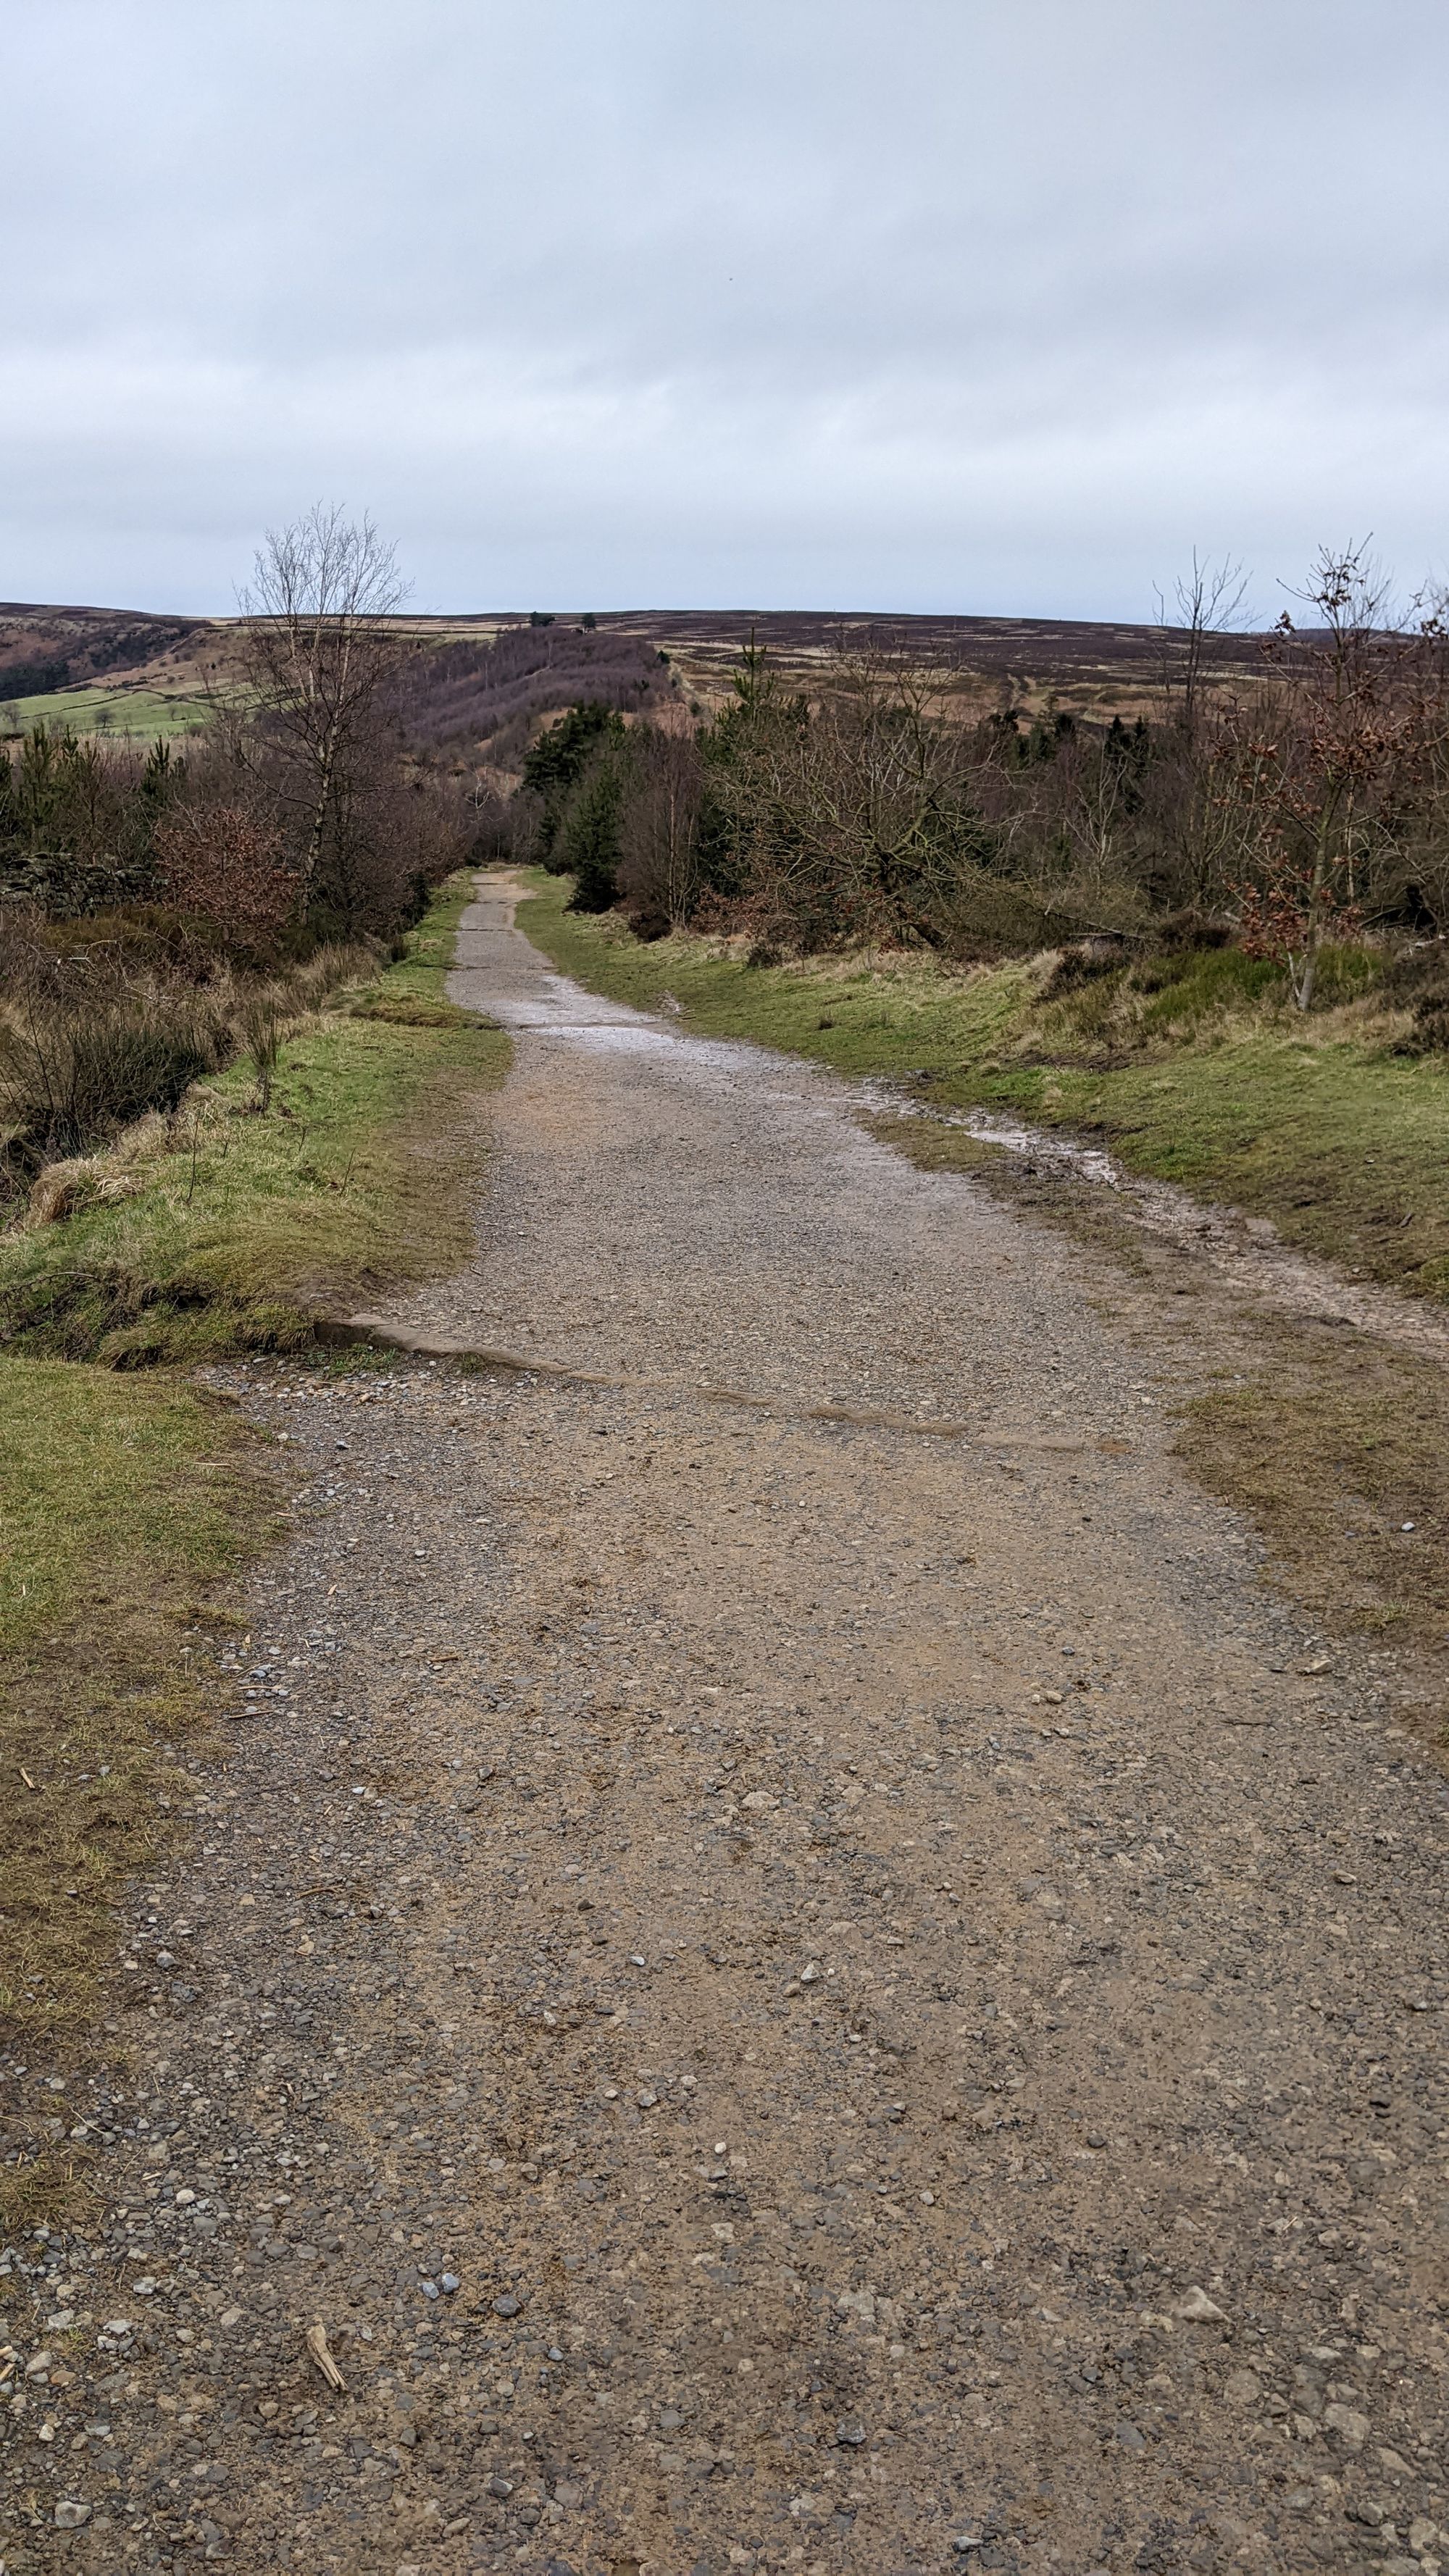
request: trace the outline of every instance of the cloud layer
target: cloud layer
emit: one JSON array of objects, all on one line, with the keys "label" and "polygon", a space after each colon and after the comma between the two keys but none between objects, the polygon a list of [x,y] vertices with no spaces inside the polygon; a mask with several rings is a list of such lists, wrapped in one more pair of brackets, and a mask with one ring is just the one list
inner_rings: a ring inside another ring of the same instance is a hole
[{"label": "cloud layer", "polygon": [[1141,617],[1194,546],[1247,556],[1265,609],[1319,542],[1365,535],[1408,576],[1444,568],[1449,375],[1444,124],[1449,20],[1435,0],[819,0],[735,0],[727,11],[645,0],[396,0],[48,0],[8,20],[4,361],[0,374],[0,588],[6,595],[226,609],[261,528],[325,495],[368,507],[400,542],[422,606],[786,605]]}]

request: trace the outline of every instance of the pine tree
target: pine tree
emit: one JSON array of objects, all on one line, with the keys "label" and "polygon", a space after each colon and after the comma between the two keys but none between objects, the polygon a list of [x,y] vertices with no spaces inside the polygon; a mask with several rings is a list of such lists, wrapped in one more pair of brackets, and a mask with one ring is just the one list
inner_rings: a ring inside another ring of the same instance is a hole
[{"label": "pine tree", "polygon": [[618,896],[618,869],[621,853],[620,826],[621,784],[617,763],[606,755],[600,757],[577,787],[564,814],[556,840],[556,865],[575,876],[575,886],[569,909],[598,914],[611,908]]}]

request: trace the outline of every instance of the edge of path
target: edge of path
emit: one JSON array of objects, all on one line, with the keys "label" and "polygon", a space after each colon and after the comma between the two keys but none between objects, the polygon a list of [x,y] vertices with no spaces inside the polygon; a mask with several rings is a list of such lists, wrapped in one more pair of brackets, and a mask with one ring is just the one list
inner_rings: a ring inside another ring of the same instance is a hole
[{"label": "edge of path", "polygon": [[[369,1364],[322,1348],[326,1311],[389,1284],[444,1274],[470,1253],[486,1136],[475,1102],[503,1080],[512,1054],[506,1034],[448,1003],[444,988],[472,873],[442,888],[397,961],[330,1002],[284,1043],[269,1117],[254,1115],[245,1065],[196,1087],[171,1121],[149,1120],[140,1162],[123,1139],[113,1159],[127,1193],[0,1244],[0,1308],[8,1308],[0,1374],[0,2050],[19,2063],[40,2047],[59,2059],[109,2044],[96,2027],[123,1887],[180,1828],[195,1784],[176,1759],[206,1741],[201,1677],[236,1627],[245,1568],[288,1531],[286,1459],[187,1365],[249,1348],[293,1350],[321,1369]],[[57,2118],[42,2150],[28,2131],[0,2132],[0,2233],[51,2215],[84,2193],[88,2151]]]},{"label": "edge of path", "polygon": [[[858,1031],[837,1077],[863,1076],[855,1111],[873,1134],[923,1169],[961,1172],[1032,1222],[1068,1232],[1101,1261],[1084,1271],[1084,1292],[1126,1311],[1178,1385],[1176,1450],[1207,1490],[1247,1514],[1265,1538],[1272,1578],[1333,1636],[1374,1641],[1395,1656],[1401,1716],[1443,1761],[1449,1741],[1449,1340],[1437,1311],[1380,1289],[1356,1289],[1326,1262],[1308,1261],[1279,1245],[1271,1230],[1171,1191],[1170,1221],[1147,1223],[1132,1197],[1087,1175],[1082,1156],[1006,1152],[987,1135],[931,1114],[915,1096],[884,1104],[869,1077],[903,1074],[903,1048],[927,1051],[919,995],[875,995],[875,1036]],[[684,1034],[738,1038],[822,1064],[826,1044],[814,1029],[840,961],[807,960],[790,973],[792,1008],[781,1006],[782,968],[746,972],[739,957],[698,936],[644,944],[616,919],[566,914],[561,881],[513,871],[517,928],[561,972],[604,996],[662,1016]]]}]

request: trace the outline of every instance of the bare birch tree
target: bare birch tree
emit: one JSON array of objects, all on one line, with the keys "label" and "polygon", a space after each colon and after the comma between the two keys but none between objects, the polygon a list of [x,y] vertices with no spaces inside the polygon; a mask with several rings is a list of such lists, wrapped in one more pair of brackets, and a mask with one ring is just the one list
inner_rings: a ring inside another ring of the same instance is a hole
[{"label": "bare birch tree", "polygon": [[628,738],[629,774],[621,821],[621,863],[618,877],[632,916],[659,928],[677,929],[689,921],[700,887],[699,834],[703,781],[699,748],[693,734],[649,725],[633,731]]},{"label": "bare birch tree", "polygon": [[1273,638],[1278,685],[1273,699],[1243,722],[1229,710],[1222,727],[1222,761],[1242,817],[1244,884],[1240,891],[1240,934],[1245,945],[1283,957],[1295,1006],[1304,1013],[1312,1006],[1323,944],[1335,929],[1346,936],[1359,926],[1376,869],[1395,851],[1422,759],[1424,726],[1416,692],[1405,684],[1406,656],[1385,575],[1363,547],[1320,550],[1304,590],[1294,594],[1312,613],[1313,624],[1302,632],[1285,612]]},{"label": "bare birch tree", "polygon": [[301,824],[298,872],[304,909],[317,884],[329,833],[355,793],[354,772],[367,768],[379,696],[397,668],[404,648],[391,623],[406,596],[393,545],[383,540],[370,518],[350,519],[340,505],[318,505],[283,530],[271,530],[255,558],[253,580],[241,597],[244,670],[269,734],[285,750],[294,781],[291,793]]},{"label": "bare birch tree", "polygon": [[1158,624],[1162,639],[1164,693],[1170,705],[1180,691],[1177,719],[1189,739],[1196,734],[1212,641],[1242,627],[1249,579],[1240,563],[1201,558],[1194,547],[1190,573],[1179,577],[1175,584],[1176,624],[1169,624],[1163,594],[1157,593]]}]

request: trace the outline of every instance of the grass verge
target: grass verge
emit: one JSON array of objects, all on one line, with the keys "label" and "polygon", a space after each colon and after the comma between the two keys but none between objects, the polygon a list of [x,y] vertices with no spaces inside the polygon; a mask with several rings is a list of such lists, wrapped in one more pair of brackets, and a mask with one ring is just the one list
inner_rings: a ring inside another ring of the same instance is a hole
[{"label": "grass verge", "polygon": [[[280,1497],[271,1463],[224,1403],[166,1371],[136,1377],[90,1366],[12,1358],[0,1365],[0,2034],[28,2061],[40,2047],[50,2065],[93,2015],[101,1970],[114,1947],[113,1904],[118,1885],[156,1850],[189,1787],[173,1760],[198,1725],[199,1701],[188,1668],[228,1619],[232,1580],[273,1525]],[[20,2116],[0,2132],[0,2230],[63,2205],[87,2158],[52,2118],[50,2139]]]},{"label": "grass verge", "polygon": [[[316,1306],[447,1267],[469,1251],[468,1190],[480,1150],[467,1099],[503,1078],[507,1040],[446,1002],[442,985],[470,879],[444,889],[401,960],[288,1040],[267,1115],[258,1115],[247,1069],[199,1084],[172,1121],[148,1120],[92,1173],[131,1192],[0,1239],[0,1308],[9,1345],[0,1363],[0,2036],[36,2072],[65,2064],[95,2020],[120,1886],[173,1831],[193,1788],[179,1757],[204,1743],[202,1696],[191,1677],[239,1611],[239,1575],[277,1527],[284,1496],[269,1452],[225,1402],[167,1363],[307,1339]],[[47,2095],[45,2120],[17,2111],[0,2133],[0,2233],[84,2204],[86,2147]]]},{"label": "grass verge", "polygon": [[265,1115],[258,1110],[256,1077],[245,1063],[195,1084],[173,1117],[145,1119],[109,1153],[89,1158],[79,1180],[90,1197],[58,1223],[16,1225],[0,1241],[0,1342],[11,1352],[92,1360],[122,1367],[201,1359],[244,1348],[298,1348],[310,1341],[314,1313],[374,1296],[389,1283],[438,1274],[465,1257],[471,1243],[465,1184],[481,1153],[477,1123],[464,1114],[469,1097],[501,1081],[509,1058],[507,1037],[447,1003],[442,984],[472,880],[460,877],[441,892],[402,959],[366,987],[340,996],[284,1043]]},{"label": "grass verge", "polygon": [[1436,1299],[1449,1299],[1449,1059],[1399,1051],[1407,1020],[1357,983],[1355,952],[1345,952],[1327,986],[1331,1006],[1305,1022],[1281,1001],[1278,971],[1230,950],[1198,952],[1097,978],[1053,998],[1049,967],[1033,961],[954,971],[929,959],[828,958],[752,967],[737,944],[689,936],[644,945],[614,917],[569,914],[568,882],[536,871],[518,925],[564,971],[614,997],[650,1009],[672,994],[688,1025],[707,1035],[744,1037],[813,1058],[848,1076],[883,1075],[917,1085],[938,1105],[995,1107],[1105,1142],[1128,1168],[1269,1218],[1286,1239],[1354,1274]]},{"label": "grass verge", "polygon": [[1441,1366],[1414,1353],[1319,1325],[1261,1323],[1243,1368],[1188,1406],[1179,1431],[1178,1448],[1209,1488],[1253,1515],[1264,1533],[1277,1576],[1329,1630],[1353,1630],[1427,1652],[1441,1669],[1449,1633],[1449,1380]]}]

